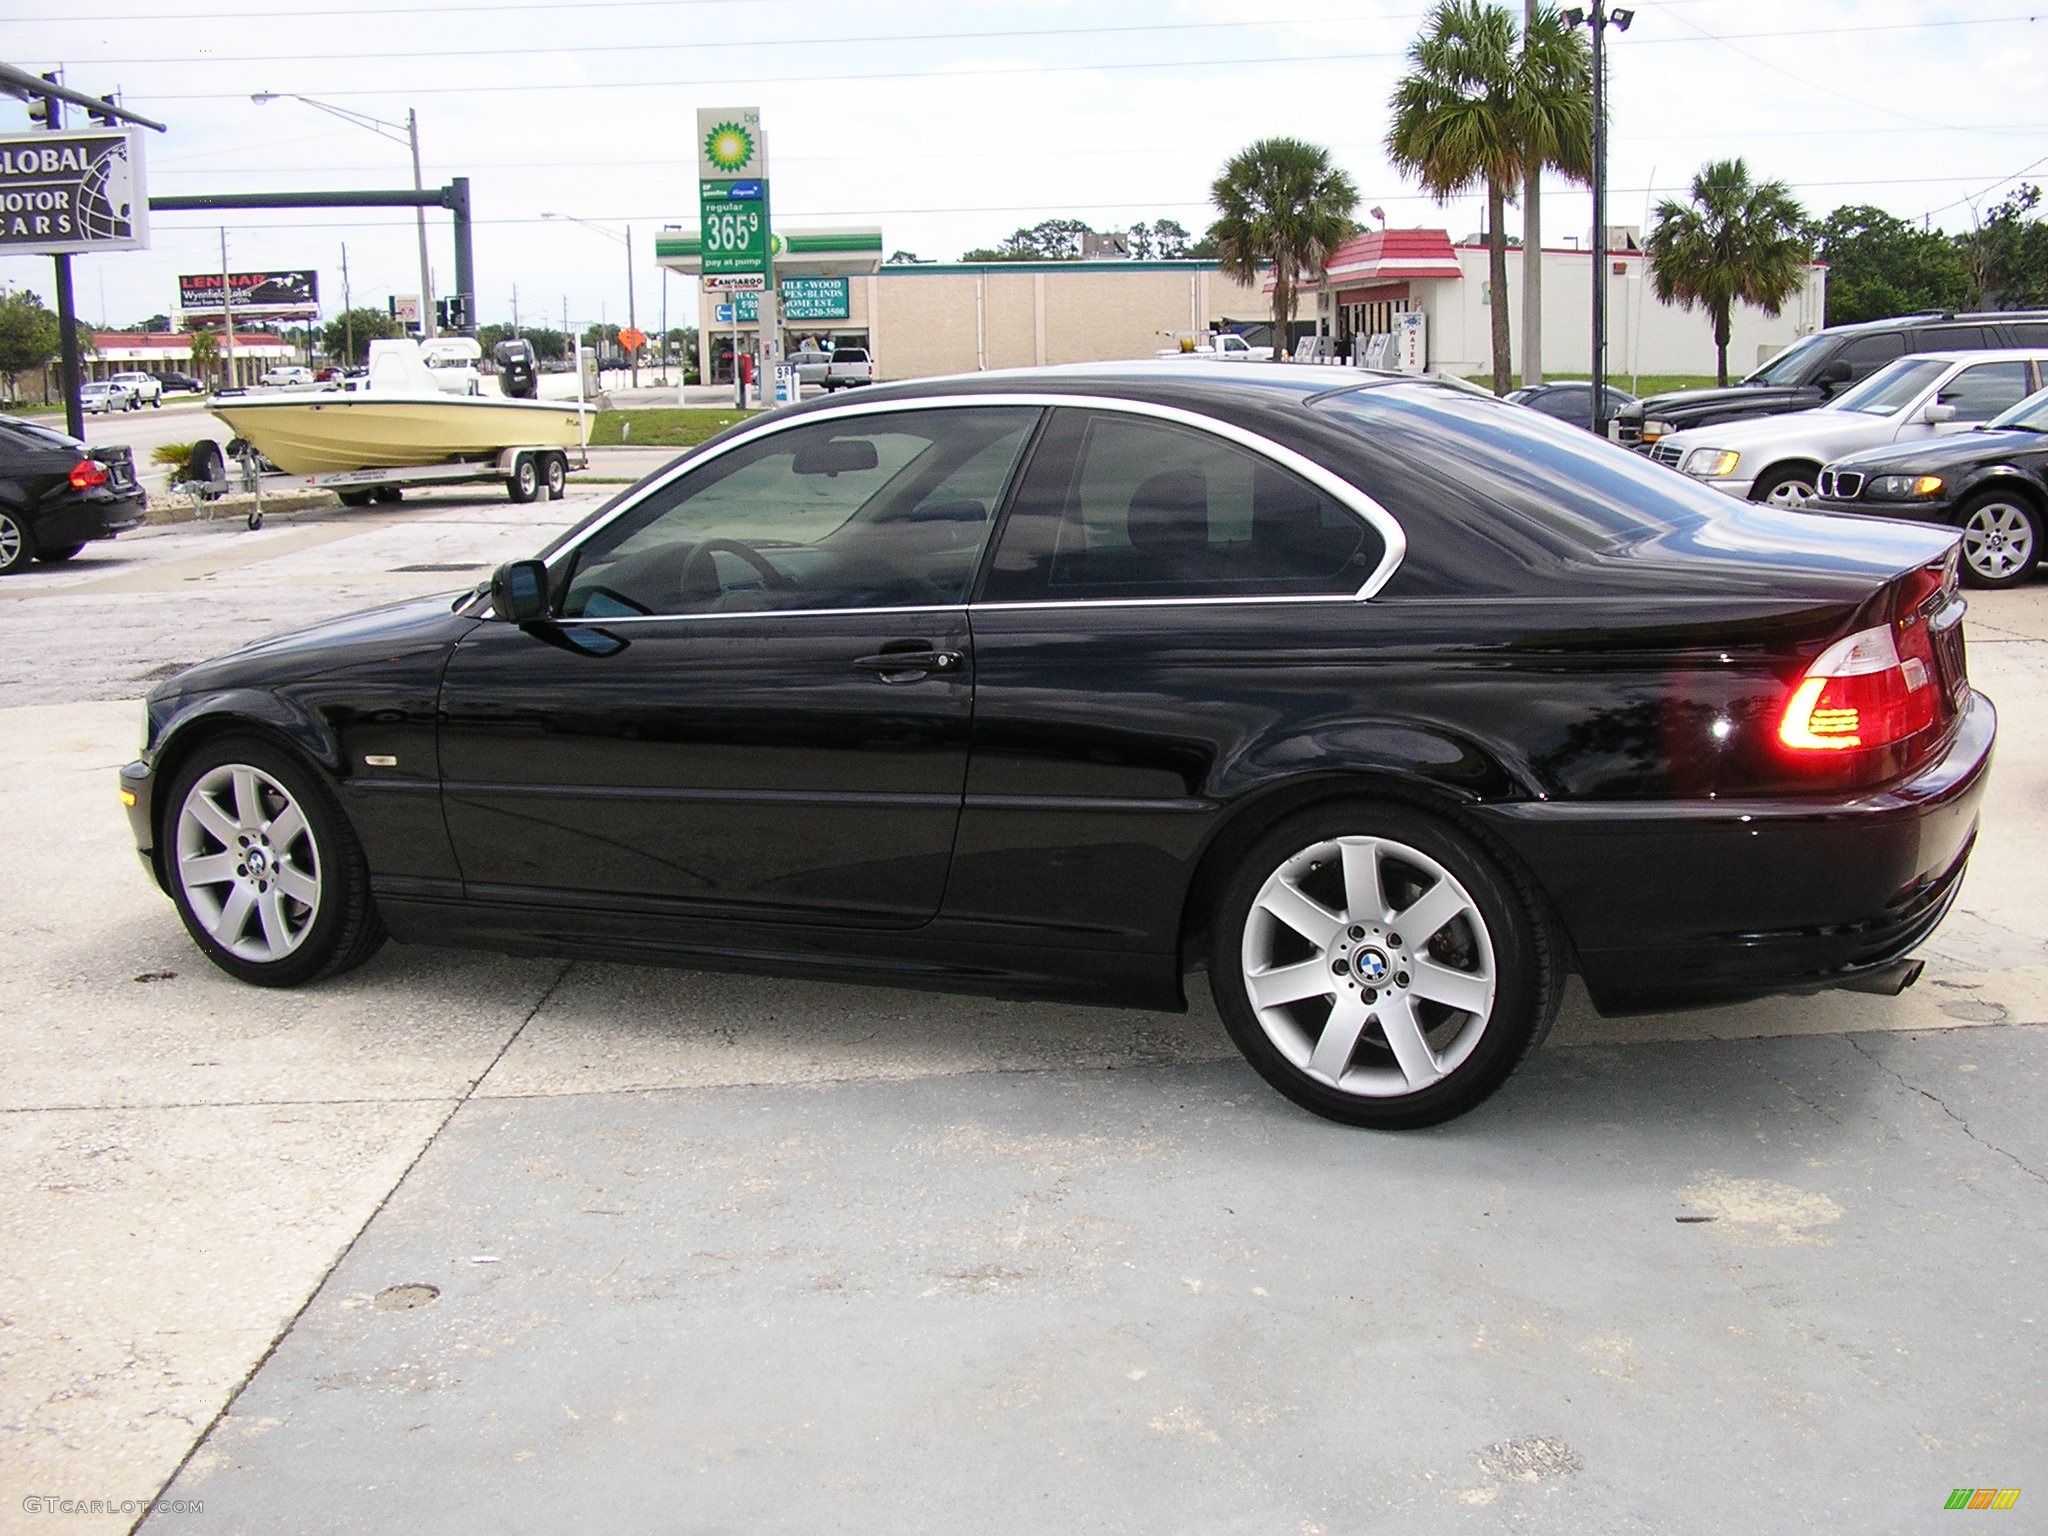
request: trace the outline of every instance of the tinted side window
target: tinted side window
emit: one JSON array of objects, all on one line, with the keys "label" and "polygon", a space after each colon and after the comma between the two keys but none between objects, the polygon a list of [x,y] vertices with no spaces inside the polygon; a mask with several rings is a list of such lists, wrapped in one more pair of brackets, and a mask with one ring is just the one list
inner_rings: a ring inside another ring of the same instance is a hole
[{"label": "tinted side window", "polygon": [[1917,333],[1915,350],[1929,351],[1983,350],[1988,344],[1985,329],[1982,325],[1957,325],[1930,328]]},{"label": "tinted side window", "polygon": [[2048,345],[2048,322],[2021,322],[2012,324],[2009,328],[2011,335],[2010,344],[2016,346],[2035,347]]},{"label": "tinted side window", "polygon": [[1965,369],[1949,382],[1938,395],[1939,402],[1955,406],[1957,421],[1974,422],[1987,420],[2011,407],[2030,392],[2028,368],[2024,362],[2004,361],[1983,364]]},{"label": "tinted side window", "polygon": [[662,486],[589,538],[572,556],[560,610],[567,617],[605,618],[652,614],[916,606],[964,602],[998,504],[1040,412],[1027,406],[912,411],[807,423],[749,442]]},{"label": "tinted side window", "polygon": [[1846,344],[1838,355],[1839,360],[1846,361],[1850,368],[1850,381],[1859,380],[1885,364],[1906,354],[1905,336],[1897,332],[1886,332],[1858,338]]},{"label": "tinted side window", "polygon": [[1383,556],[1384,540],[1359,516],[1264,456],[1184,426],[1110,412],[1059,411],[1037,452],[1002,534],[984,596],[989,601],[1095,600],[1350,594],[1362,587]]}]

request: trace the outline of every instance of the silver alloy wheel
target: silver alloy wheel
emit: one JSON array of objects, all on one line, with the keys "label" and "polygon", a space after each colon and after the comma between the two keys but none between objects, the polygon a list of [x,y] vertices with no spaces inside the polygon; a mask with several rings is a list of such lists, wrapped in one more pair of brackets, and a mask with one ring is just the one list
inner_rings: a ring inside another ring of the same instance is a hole
[{"label": "silver alloy wheel", "polygon": [[0,514],[0,570],[10,570],[25,560],[25,535],[19,523],[11,516]]},{"label": "silver alloy wheel", "polygon": [[1245,920],[1240,961],[1251,1008],[1268,1041],[1298,1070],[1345,1093],[1384,1099],[1422,1092],[1456,1071],[1476,1050],[1493,1014],[1497,976],[1492,939],[1475,899],[1441,863],[1407,844],[1381,837],[1344,836],[1299,850],[1265,880]]},{"label": "silver alloy wheel", "polygon": [[1963,557],[1974,572],[1992,583],[2008,582],[2031,570],[2038,558],[2033,521],[2027,510],[2008,500],[1992,499],[1975,506],[1963,523]]},{"label": "silver alloy wheel", "polygon": [[1764,498],[1767,504],[1775,507],[1795,509],[1803,507],[1817,496],[1817,488],[1812,476],[1791,475],[1774,482]]},{"label": "silver alloy wheel", "polygon": [[322,886],[318,851],[302,808],[274,777],[248,764],[225,763],[206,773],[193,784],[177,814],[175,873],[193,915],[208,935],[227,952],[245,961],[274,962],[292,954],[303,943],[319,912]]}]

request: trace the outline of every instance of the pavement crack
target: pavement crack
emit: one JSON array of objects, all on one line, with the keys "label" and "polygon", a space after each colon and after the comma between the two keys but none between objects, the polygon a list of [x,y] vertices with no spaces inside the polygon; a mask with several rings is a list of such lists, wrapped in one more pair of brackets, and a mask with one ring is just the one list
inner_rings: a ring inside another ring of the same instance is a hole
[{"label": "pavement crack", "polygon": [[1951,1108],[1940,1095],[1907,1080],[1903,1075],[1872,1052],[1854,1035],[1844,1036],[1851,1047],[1905,1088],[1930,1101],[1958,1126],[1967,1137],[1984,1149],[2006,1158],[2024,1173],[2037,1181],[2048,1184],[2048,1175],[2032,1167],[2016,1154],[1977,1135],[1968,1122]]},{"label": "pavement crack", "polygon": [[[510,1033],[490,1062],[472,1078],[374,1207],[309,1290],[305,1298],[230,1393],[152,1497],[151,1504],[177,1482],[196,1455],[227,1418],[242,1395],[289,1336],[364,1235],[431,1150],[461,1109],[472,1100],[479,1085],[495,1068],[555,994],[577,962],[565,961],[531,1008]],[[129,1528],[128,1536],[134,1536],[146,1515]]]}]

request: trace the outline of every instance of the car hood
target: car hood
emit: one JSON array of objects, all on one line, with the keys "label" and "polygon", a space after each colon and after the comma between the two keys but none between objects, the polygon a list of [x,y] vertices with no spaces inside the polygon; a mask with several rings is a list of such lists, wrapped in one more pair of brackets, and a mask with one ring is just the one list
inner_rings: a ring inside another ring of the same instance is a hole
[{"label": "car hood", "polygon": [[1764,467],[1750,456],[1778,449],[1796,449],[1802,456],[1825,460],[1892,441],[1905,419],[1902,415],[1882,416],[1823,408],[1786,415],[1742,420],[1691,429],[1665,437],[1659,447],[1686,450],[1703,447],[1738,451],[1743,457],[1742,472]]},{"label": "car hood", "polygon": [[369,661],[391,661],[452,644],[481,621],[460,610],[461,596],[445,593],[350,614],[265,638],[196,664],[157,685],[149,695],[151,704],[192,694],[244,687],[262,687],[278,681],[304,681]]},{"label": "car hood", "polygon": [[1699,408],[1725,404],[1753,406],[1775,400],[1791,401],[1810,396],[1812,391],[1787,386],[1738,384],[1724,387],[1713,387],[1669,392],[1644,398],[1637,403],[1646,418],[1653,418],[1666,412],[1685,413]]},{"label": "car hood", "polygon": [[2040,454],[2048,450],[2048,434],[2014,429],[1968,432],[1909,444],[1892,444],[1849,454],[1830,462],[1869,473],[1888,471],[1913,473],[1932,472],[2028,454]]}]

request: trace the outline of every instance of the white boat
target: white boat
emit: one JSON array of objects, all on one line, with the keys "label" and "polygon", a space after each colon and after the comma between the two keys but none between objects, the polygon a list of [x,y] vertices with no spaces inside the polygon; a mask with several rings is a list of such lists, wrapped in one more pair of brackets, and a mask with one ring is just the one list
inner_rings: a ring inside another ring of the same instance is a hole
[{"label": "white boat", "polygon": [[318,389],[262,390],[211,399],[210,410],[285,473],[302,475],[490,460],[517,447],[576,448],[586,444],[590,406],[581,400],[545,401],[449,393],[423,359],[420,344],[409,340],[373,340],[367,374]]}]

